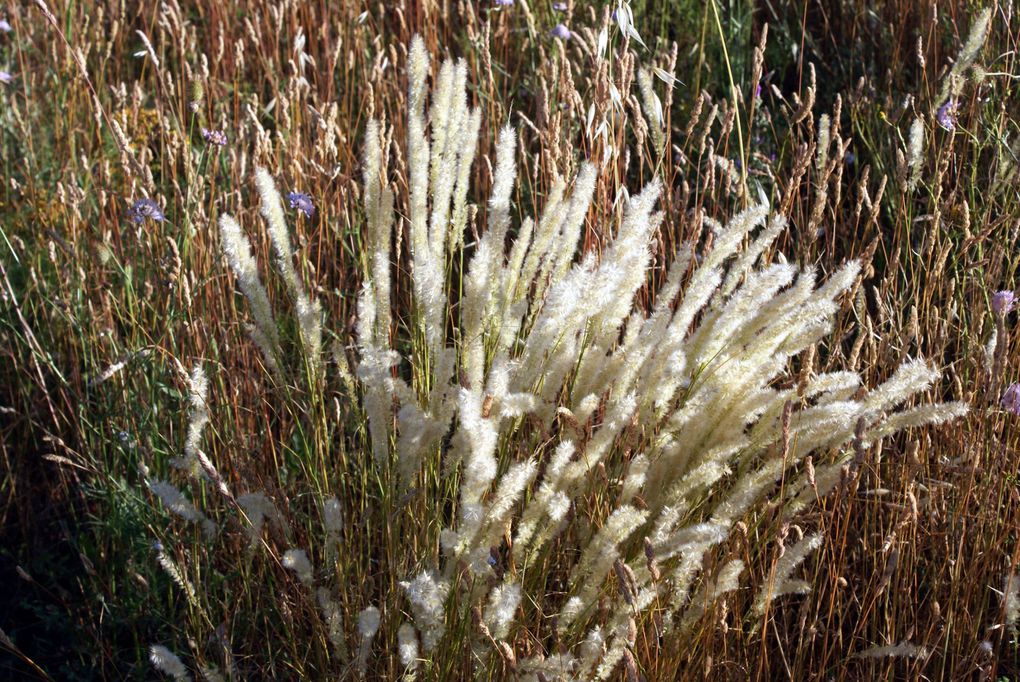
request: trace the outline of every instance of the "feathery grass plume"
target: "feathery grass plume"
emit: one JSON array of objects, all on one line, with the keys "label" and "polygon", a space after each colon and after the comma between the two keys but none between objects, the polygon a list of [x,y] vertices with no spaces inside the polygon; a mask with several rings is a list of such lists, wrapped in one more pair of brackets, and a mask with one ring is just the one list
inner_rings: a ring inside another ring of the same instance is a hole
[{"label": "feathery grass plume", "polygon": [[171,465],[184,470],[193,478],[202,478],[212,481],[223,495],[228,498],[232,497],[228,486],[204,451],[199,447],[205,426],[209,423],[210,415],[208,407],[208,380],[201,365],[197,364],[188,374],[189,408],[189,419],[184,446],[184,457],[172,460]]},{"label": "feathery grass plume", "polygon": [[774,567],[772,575],[760,591],[755,603],[754,610],[759,615],[763,614],[772,601],[781,596],[788,594],[803,594],[810,591],[810,585],[804,581],[791,578],[793,571],[803,562],[807,555],[822,545],[822,536],[819,532],[804,537],[792,547],[787,548]]},{"label": "feathery grass plume", "polygon": [[537,474],[538,467],[534,460],[513,464],[500,479],[499,484],[486,503],[484,513],[484,521],[479,527],[476,537],[465,539],[472,545],[479,548],[484,548],[498,545],[502,535],[511,524],[512,514],[516,506]]},{"label": "feathery grass plume", "polygon": [[217,531],[216,525],[194,506],[192,502],[188,500],[178,488],[169,482],[158,480],[146,481],[147,486],[153,494],[157,496],[165,507],[178,516],[187,521],[198,524],[202,527],[203,531],[207,537],[213,537]]},{"label": "feathery grass plume", "polygon": [[184,448],[187,466],[191,475],[197,477],[201,473],[194,468],[199,466],[197,454],[203,430],[208,423],[210,418],[207,401],[208,397],[208,380],[201,365],[197,364],[191,371],[188,384],[190,409],[189,414],[189,421]]},{"label": "feathery grass plume", "polygon": [[292,548],[286,551],[283,556],[282,561],[283,566],[293,571],[298,577],[301,582],[310,587],[314,580],[312,564],[304,550]]},{"label": "feathery grass plume", "polygon": [[969,411],[968,405],[961,402],[946,403],[927,405],[907,409],[886,418],[871,432],[872,438],[879,439],[893,434],[908,428],[912,428],[930,424],[939,424],[962,417]]},{"label": "feathery grass plume", "polygon": [[178,657],[166,647],[161,645],[151,645],[149,651],[149,658],[155,668],[161,672],[171,676],[178,681],[183,681],[191,679],[186,667]]},{"label": "feathery grass plume", "polygon": [[984,44],[989,30],[993,8],[987,6],[980,14],[976,16],[970,30],[964,47],[954,66],[954,70],[960,68],[964,68],[973,63]]},{"label": "feathery grass plume", "polygon": [[734,591],[739,588],[739,579],[745,568],[744,561],[735,559],[726,563],[714,578],[704,581],[699,591],[691,600],[691,606],[684,615],[683,627],[689,627],[704,615],[708,606],[725,593]]},{"label": "feathery grass plume", "polygon": [[961,93],[965,80],[966,71],[973,66],[978,55],[983,47],[989,31],[993,8],[987,7],[974,18],[963,47],[948,74],[944,77],[939,96],[935,102],[936,107],[951,100],[955,100]]},{"label": "feathery grass plume", "polygon": [[520,584],[505,582],[491,589],[484,615],[484,622],[494,638],[502,640],[507,638],[509,629],[521,600],[521,589]]},{"label": "feathery grass plume", "polygon": [[1002,599],[1006,627],[1013,633],[1017,632],[1018,621],[1020,621],[1020,576],[1011,574],[1006,577],[1003,588]]},{"label": "feathery grass plume", "polygon": [[235,276],[243,294],[247,299],[256,324],[249,328],[249,332],[262,353],[267,366],[277,379],[282,379],[282,372],[278,360],[281,356],[280,340],[276,323],[268,296],[259,276],[257,265],[251,251],[250,243],[236,220],[231,216],[224,214],[219,219],[221,246],[228,263]]},{"label": "feathery grass plume", "polygon": [[322,512],[323,524],[326,532],[325,543],[326,562],[331,565],[337,558],[342,540],[342,535],[344,528],[344,521],[341,502],[335,497],[330,497],[322,502]]},{"label": "feathery grass plume", "polygon": [[[597,667],[590,678],[597,681],[608,680],[625,656],[627,649],[622,638],[614,635],[609,644]],[[573,667],[573,657],[568,664]],[[570,679],[565,676],[557,679]]]},{"label": "feathery grass plume", "polygon": [[822,174],[825,172],[828,161],[828,157],[831,140],[831,120],[829,114],[822,114],[819,118],[818,125],[815,166],[817,173]]},{"label": "feathery grass plume", "polygon": [[264,493],[256,492],[238,496],[235,500],[249,522],[247,529],[250,542],[250,549],[254,549],[261,537],[262,529],[266,520],[272,521],[285,535],[289,535],[290,530],[286,520],[275,505]]},{"label": "feathery grass plume", "polygon": [[[408,119],[408,155],[410,202],[410,222],[409,231],[414,294],[419,307],[428,350],[433,357],[440,357],[443,336],[442,313],[446,300],[444,289],[442,255],[434,252],[429,236],[428,203],[430,149],[426,129],[424,110],[426,80],[429,70],[429,58],[421,38],[415,35],[408,54],[409,88]],[[440,112],[438,120],[443,120]]]},{"label": "feathery grass plume", "polygon": [[450,588],[449,583],[430,572],[424,572],[411,580],[398,583],[404,590],[412,609],[416,626],[421,635],[422,646],[425,653],[431,652],[442,638],[445,631],[445,604]]},{"label": "feathery grass plume", "polygon": [[334,652],[342,658],[347,658],[348,654],[344,628],[343,616],[340,606],[327,588],[321,587],[316,590],[316,598],[321,614],[327,625],[327,634]]},{"label": "feathery grass plume", "polygon": [[464,154],[464,135],[468,127],[469,110],[467,104],[466,88],[467,70],[465,61],[461,59],[456,64],[448,60],[442,65],[434,98],[434,105],[430,108],[433,139],[431,150],[431,186],[432,210],[430,215],[428,240],[433,257],[442,263],[446,252],[446,241],[449,234],[450,205],[459,171],[458,157]]},{"label": "feathery grass plume", "polygon": [[[604,525],[590,542],[579,560],[575,565],[571,578],[572,585],[577,591],[576,597],[582,605],[586,606],[591,604],[604,579],[608,575],[619,555],[617,547],[627,541],[631,534],[641,526],[647,518],[647,513],[630,506],[623,506],[614,510]],[[574,613],[561,614],[560,624],[562,628],[572,624]]]},{"label": "feathery grass plume", "polygon": [[165,553],[161,545],[157,544],[157,561],[170,578],[183,590],[190,603],[195,603],[196,594],[193,586],[189,580],[185,577],[180,568],[172,558]]},{"label": "feathery grass plume", "polygon": [[342,511],[342,507],[339,501],[336,497],[331,497],[323,501],[322,507],[323,521],[328,536],[339,541],[339,537],[344,527],[344,521]]},{"label": "feathery grass plume", "polygon": [[916,658],[927,658],[929,654],[928,649],[922,646],[918,646],[906,641],[893,645],[888,645],[884,646],[878,645],[873,646],[856,654],[857,657],[866,658],[880,658],[893,657]]},{"label": "feathery grass plume", "polygon": [[661,154],[665,148],[665,140],[664,131],[666,124],[662,103],[652,88],[652,81],[648,71],[644,67],[637,70],[637,80],[641,97],[642,108],[646,117],[650,120],[650,128],[654,145],[655,154]]},{"label": "feathery grass plume", "polygon": [[322,349],[322,310],[321,305],[317,299],[307,296],[296,299],[296,311],[308,368],[314,381],[318,381],[321,375]]},{"label": "feathery grass plume", "polygon": [[819,499],[829,494],[842,478],[844,474],[844,467],[849,465],[854,456],[848,451],[837,456],[832,463],[816,467],[809,461],[805,460],[806,470],[796,483],[790,486],[789,499],[787,506],[786,518],[790,519],[794,516],[801,513]]},{"label": "feathery grass plume", "polygon": [[471,262],[465,284],[464,311],[462,317],[466,344],[464,364],[469,384],[477,391],[481,391],[483,386],[484,356],[483,336],[484,328],[494,314],[492,306],[495,289],[493,281],[500,269],[504,246],[504,238],[510,223],[510,198],[513,188],[516,169],[514,155],[516,136],[512,128],[504,127],[500,132],[496,148],[496,164],[493,176],[493,189],[489,204],[488,229],[481,238]]},{"label": "feathery grass plume", "polygon": [[468,109],[466,122],[463,122],[456,163],[457,170],[454,187],[453,204],[448,233],[444,244],[450,251],[462,247],[469,213],[468,194],[470,187],[472,164],[476,153],[478,138],[481,127],[481,111],[479,107]]},{"label": "feathery grass plume", "polygon": [[907,191],[913,191],[916,187],[919,180],[922,168],[922,156],[924,152],[924,126],[920,118],[915,118],[910,128],[908,140],[906,160],[908,172],[907,187]]},{"label": "feathery grass plume", "polygon": [[373,605],[362,610],[358,616],[358,630],[360,637],[360,643],[356,666],[360,677],[364,678],[367,672],[368,659],[371,652],[371,644],[379,628],[381,615],[379,609]]},{"label": "feathery grass plume", "polygon": [[376,346],[384,347],[388,344],[390,325],[390,261],[391,251],[390,247],[393,218],[393,192],[388,186],[379,122],[373,119],[367,125],[363,159],[364,199],[366,218],[365,232],[368,244],[370,262],[370,285],[375,304],[374,308],[376,312],[375,327],[372,331],[372,341]]},{"label": "feathery grass plume", "polygon": [[293,300],[300,330],[305,359],[313,377],[317,378],[321,368],[321,358],[322,344],[321,339],[322,311],[318,300],[308,294],[296,271],[293,261],[294,257],[280,194],[272,177],[265,168],[257,167],[255,174],[256,186],[260,197],[262,214],[267,222],[278,269]]},{"label": "feathery grass plume", "polygon": [[419,660],[419,652],[417,635],[414,626],[406,622],[399,627],[397,635],[398,639],[398,656],[401,663],[405,668],[404,680],[410,680],[414,679]]},{"label": "feathery grass plume", "polygon": [[293,254],[281,196],[272,177],[265,168],[257,167],[255,171],[255,183],[260,198],[261,212],[266,221],[277,263],[277,267],[294,300],[304,295],[304,289],[293,263]]}]

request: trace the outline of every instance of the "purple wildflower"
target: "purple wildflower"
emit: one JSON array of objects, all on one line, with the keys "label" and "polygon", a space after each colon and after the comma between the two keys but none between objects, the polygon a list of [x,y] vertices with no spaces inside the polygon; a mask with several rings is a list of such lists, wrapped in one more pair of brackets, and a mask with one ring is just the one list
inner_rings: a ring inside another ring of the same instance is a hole
[{"label": "purple wildflower", "polygon": [[958,105],[955,100],[950,99],[938,108],[936,114],[936,118],[940,126],[949,132],[955,129]]},{"label": "purple wildflower", "polygon": [[555,26],[551,31],[551,34],[555,37],[563,40],[567,40],[571,38],[571,32],[565,24],[561,23]]},{"label": "purple wildflower", "polygon": [[128,212],[128,216],[131,221],[137,224],[143,223],[147,218],[161,223],[165,218],[164,214],[157,203],[149,198],[143,198],[135,201]]},{"label": "purple wildflower", "polygon": [[494,4],[497,6],[504,7],[514,6],[514,0],[494,0]]},{"label": "purple wildflower", "polygon": [[217,130],[212,130],[202,127],[201,133],[204,140],[209,143],[218,146],[226,146],[227,142],[227,138],[225,132]]},{"label": "purple wildflower", "polygon": [[755,85],[754,95],[754,99],[760,99],[762,95],[762,85],[760,81]]},{"label": "purple wildflower", "polygon": [[13,81],[13,76],[9,72],[0,70],[0,83],[8,84]]},{"label": "purple wildflower", "polygon": [[7,20],[0,20],[0,32],[6,33],[10,33],[13,29]]},{"label": "purple wildflower", "polygon": [[1005,290],[994,293],[991,300],[991,305],[993,312],[997,315],[1006,315],[1014,309],[1015,305],[1015,292],[1008,290]]},{"label": "purple wildflower", "polygon": [[289,192],[286,196],[290,208],[295,209],[303,213],[306,217],[311,218],[314,214],[316,209],[309,195],[301,192]]},{"label": "purple wildflower", "polygon": [[1002,407],[1016,415],[1020,415],[1020,383],[1012,383],[1005,391],[1001,401]]},{"label": "purple wildflower", "polygon": [[552,6],[555,11],[563,12],[567,11],[567,4],[564,2],[554,2]]}]

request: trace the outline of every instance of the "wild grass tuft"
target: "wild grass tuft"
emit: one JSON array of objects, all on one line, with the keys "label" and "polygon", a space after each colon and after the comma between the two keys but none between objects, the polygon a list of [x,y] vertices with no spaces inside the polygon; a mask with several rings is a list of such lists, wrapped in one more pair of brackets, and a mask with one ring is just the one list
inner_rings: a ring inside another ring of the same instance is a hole
[{"label": "wild grass tuft", "polygon": [[993,678],[1018,674],[1018,541],[1016,290],[1018,228],[1017,17],[1010,4],[673,2],[395,4],[145,1],[115,5],[47,1],[0,7],[0,250],[0,515],[0,574],[13,586],[0,603],[4,673],[64,679],[162,677],[205,679],[784,679]]}]

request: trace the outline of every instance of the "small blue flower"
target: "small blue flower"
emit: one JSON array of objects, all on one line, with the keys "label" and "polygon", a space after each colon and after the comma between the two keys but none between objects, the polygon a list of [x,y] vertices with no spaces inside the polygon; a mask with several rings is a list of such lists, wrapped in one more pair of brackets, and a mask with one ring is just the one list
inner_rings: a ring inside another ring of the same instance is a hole
[{"label": "small blue flower", "polygon": [[1020,415],[1020,383],[1013,383],[1005,391],[1001,400],[1002,407],[1016,415]]},{"label": "small blue flower", "polygon": [[7,20],[0,20],[0,32],[6,33],[10,33],[13,29]]},{"label": "small blue flower", "polygon": [[0,70],[0,83],[8,84],[13,81],[13,76],[9,72]]},{"label": "small blue flower", "polygon": [[994,293],[991,299],[991,305],[993,312],[997,315],[1005,315],[1012,311],[1015,305],[1015,301],[1016,297],[1014,292],[1010,290],[1005,290]]},{"label": "small blue flower", "polygon": [[316,210],[311,197],[307,194],[300,192],[290,192],[285,196],[291,209],[296,209],[304,214],[306,217],[311,218],[314,214]]},{"label": "small blue flower", "polygon": [[225,132],[217,130],[209,129],[202,127],[201,132],[202,136],[205,141],[216,146],[225,146],[227,143],[227,138]]},{"label": "small blue flower", "polygon": [[936,118],[940,126],[949,132],[955,129],[958,105],[955,100],[950,99],[938,108],[936,114]]},{"label": "small blue flower", "polygon": [[506,7],[513,6],[515,0],[494,0],[494,5],[501,7]]},{"label": "small blue flower", "polygon": [[568,27],[564,23],[559,23],[550,31],[553,36],[562,40],[569,40],[572,34]]},{"label": "small blue flower", "polygon": [[567,4],[564,2],[554,2],[552,6],[555,11],[563,12],[567,11]]},{"label": "small blue flower", "polygon": [[136,200],[128,212],[128,216],[131,221],[137,224],[143,223],[147,218],[157,222],[162,222],[165,218],[164,214],[157,203],[148,197]]}]

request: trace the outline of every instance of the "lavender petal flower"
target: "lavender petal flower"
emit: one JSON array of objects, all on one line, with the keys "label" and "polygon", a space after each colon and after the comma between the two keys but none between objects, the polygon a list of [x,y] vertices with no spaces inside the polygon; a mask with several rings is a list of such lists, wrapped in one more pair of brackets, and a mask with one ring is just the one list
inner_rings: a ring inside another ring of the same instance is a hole
[{"label": "lavender petal flower", "polygon": [[555,11],[563,12],[567,11],[567,4],[564,2],[554,2],[552,6]]},{"label": "lavender petal flower", "polygon": [[203,127],[201,133],[204,140],[209,143],[218,146],[226,146],[227,142],[227,138],[225,132],[217,130],[208,129]]},{"label": "lavender petal flower", "polygon": [[0,71],[0,83],[8,84],[13,81],[13,75],[6,71]]},{"label": "lavender petal flower", "polygon": [[958,104],[955,100],[950,99],[938,108],[936,114],[936,118],[940,126],[949,132],[955,129]]},{"label": "lavender petal flower", "polygon": [[164,214],[157,203],[153,200],[149,198],[142,198],[135,201],[128,211],[128,218],[136,224],[142,224],[147,218],[157,222],[162,222],[165,218]]},{"label": "lavender petal flower", "polygon": [[7,20],[0,20],[0,32],[9,33],[13,30],[10,24]]},{"label": "lavender petal flower", "polygon": [[568,27],[564,23],[559,23],[550,31],[553,36],[562,40],[569,40],[572,34]]},{"label": "lavender petal flower", "polygon": [[991,305],[993,312],[997,315],[1006,315],[1014,309],[1016,301],[1015,300],[1015,291],[1005,290],[994,293],[991,299]]},{"label": "lavender petal flower", "polygon": [[1020,383],[1012,383],[1005,391],[1001,400],[1002,407],[1016,415],[1020,415]]},{"label": "lavender petal flower", "polygon": [[290,208],[295,209],[303,213],[306,217],[311,218],[314,214],[316,210],[311,198],[308,194],[300,192],[290,192],[285,197],[287,200]]}]

